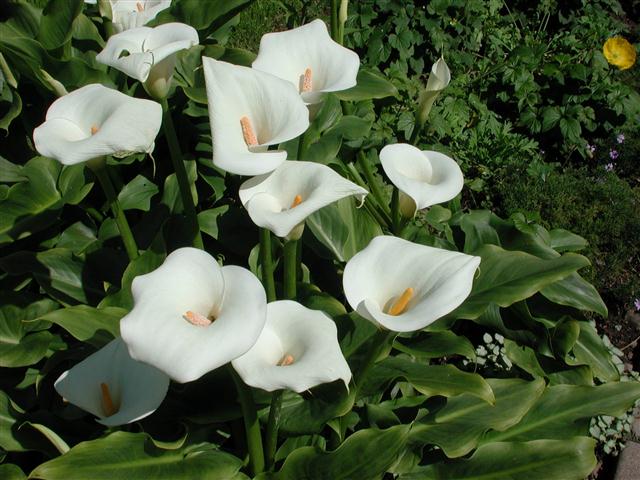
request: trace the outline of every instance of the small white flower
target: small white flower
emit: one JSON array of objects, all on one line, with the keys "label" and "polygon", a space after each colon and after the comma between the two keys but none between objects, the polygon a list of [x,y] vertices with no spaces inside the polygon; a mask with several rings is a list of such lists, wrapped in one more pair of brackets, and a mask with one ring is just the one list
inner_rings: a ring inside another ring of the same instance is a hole
[{"label": "small white flower", "polygon": [[355,86],[360,60],[357,54],[332,40],[323,21],[318,19],[307,24],[287,31],[264,34],[261,40],[258,55],[251,67],[266,72],[288,81],[293,84],[307,104],[315,104],[321,102],[326,93],[344,90]]},{"label": "small white flower", "polygon": [[161,11],[169,8],[171,4],[171,0],[110,0],[112,13],[112,21],[117,32],[118,32],[142,26],[154,19]]},{"label": "small white flower", "polygon": [[248,385],[269,391],[288,389],[299,393],[321,384],[341,379],[347,387],[351,377],[351,372],[338,343],[336,325],[324,312],[309,309],[296,302],[284,300],[267,304],[267,320],[264,329],[254,346],[245,354],[232,362],[233,367]]},{"label": "small white flower", "polygon": [[269,74],[246,67],[234,65],[203,56],[203,61],[213,145],[213,164],[229,172],[241,175],[260,175],[272,171],[288,158],[285,150],[268,150],[269,145],[277,145],[300,135],[309,127],[309,112],[294,87],[288,82]]},{"label": "small white flower", "polygon": [[54,384],[56,391],[66,400],[98,417],[98,422],[108,426],[114,426],[130,423],[148,416],[156,410],[165,398],[170,381],[168,376],[152,366],[133,360],[129,355],[127,348],[121,338],[116,338],[104,347],[62,374]]},{"label": "small white flower", "polygon": [[135,308],[120,321],[121,333],[132,357],[156,367],[180,383],[192,381],[242,355],[253,346],[263,328],[266,318],[266,294],[259,280],[248,270],[235,266],[220,267],[214,258],[204,251],[193,248],[181,248],[171,253],[160,267],[148,274],[136,277],[131,285]]},{"label": "small white flower", "polygon": [[159,103],[148,100],[134,98],[99,84],[90,84],[57,99],[48,109],[45,122],[34,130],[33,137],[36,150],[42,155],[53,158],[66,165],[72,165],[107,155],[123,156],[129,153],[152,151],[162,121],[162,109]]},{"label": "small white flower", "polygon": [[272,173],[252,178],[242,184],[239,192],[240,198],[254,223],[259,226],[268,229],[280,237],[286,237],[297,225],[302,224],[309,215],[329,204],[351,195],[356,195],[362,202],[368,191],[345,179],[329,167],[317,163],[301,161],[288,161],[283,163]]},{"label": "small white flower", "polygon": [[145,87],[155,98],[163,98],[168,90],[174,70],[177,52],[191,47],[199,43],[198,35],[195,29],[188,25],[180,23],[167,23],[154,28],[142,27],[126,30],[109,38],[105,47],[96,57],[97,61],[115,68],[140,81],[145,83]]},{"label": "small white flower", "polygon": [[392,331],[408,332],[422,329],[452,311],[464,301],[471,291],[474,274],[480,263],[480,258],[456,252],[421,245],[391,236],[378,236],[373,239],[368,246],[350,259],[344,270],[343,285],[346,298],[353,309],[363,317]]},{"label": "small white flower", "polygon": [[404,196],[400,201],[404,216],[412,217],[416,210],[420,210],[436,204],[451,200],[461,192],[464,182],[463,175],[457,163],[446,155],[433,151],[421,151],[417,148],[408,144],[392,144],[384,147],[380,153],[380,160],[386,174],[392,182]]}]

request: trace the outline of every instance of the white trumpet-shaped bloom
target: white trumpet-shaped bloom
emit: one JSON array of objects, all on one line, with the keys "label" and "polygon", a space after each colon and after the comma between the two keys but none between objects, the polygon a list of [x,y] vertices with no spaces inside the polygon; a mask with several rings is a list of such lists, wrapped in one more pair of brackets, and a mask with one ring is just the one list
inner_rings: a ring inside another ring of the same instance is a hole
[{"label": "white trumpet-shaped bloom", "polygon": [[162,116],[162,109],[159,103],[148,100],[134,98],[99,84],[90,84],[57,99],[48,109],[45,122],[34,130],[33,137],[36,150],[42,155],[53,158],[68,166],[107,155],[123,156],[134,152],[151,152],[161,124]]},{"label": "white trumpet-shaped bloom", "polygon": [[268,229],[280,237],[285,237],[311,214],[329,204],[351,195],[356,195],[361,202],[368,193],[365,189],[344,178],[327,166],[311,162],[299,161],[287,161],[282,164],[272,173],[252,178],[242,184],[239,191],[240,199],[255,224]]},{"label": "white trumpet-shaped bloom", "polygon": [[245,354],[232,362],[233,367],[248,385],[268,391],[288,389],[299,393],[318,385],[341,379],[347,386],[351,378],[351,372],[338,343],[336,326],[332,320],[321,311],[309,309],[296,302],[286,300],[273,302],[267,305],[267,320],[264,329],[254,346]]},{"label": "white trumpet-shaped bloom", "polygon": [[142,26],[154,19],[161,11],[169,8],[171,4],[171,0],[110,0],[112,15],[112,21],[117,32],[118,32]]},{"label": "white trumpet-shaped bloom", "polygon": [[199,43],[197,31],[189,25],[178,23],[168,23],[153,28],[142,27],[126,30],[109,38],[105,47],[96,57],[97,61],[115,68],[142,82],[150,81],[155,82],[162,81],[166,90],[174,70],[176,53]]},{"label": "white trumpet-shaped bloom", "polygon": [[286,159],[287,155],[286,151],[268,150],[269,146],[278,144],[294,138],[303,133],[309,127],[309,112],[294,87],[289,83],[272,75],[249,68],[203,57],[203,61],[213,145],[213,163],[220,168],[229,172],[242,175],[259,175],[272,171]]},{"label": "white trumpet-shaped bloom", "polygon": [[462,171],[455,160],[443,154],[433,151],[421,151],[417,148],[408,144],[392,144],[384,147],[380,153],[380,161],[387,176],[396,187],[413,201],[409,208],[403,208],[403,213],[410,213],[405,216],[412,216],[416,209],[418,210],[453,199],[462,189],[464,182]]},{"label": "white trumpet-shaped bloom", "polygon": [[443,90],[449,85],[451,78],[451,71],[442,56],[437,62],[433,64],[425,89],[420,94],[418,112],[418,124],[421,126],[425,124],[434,102],[442,90]]},{"label": "white trumpet-shaped bloom", "polygon": [[475,272],[481,262],[479,257],[417,244],[393,236],[378,236],[373,239],[368,246],[350,259],[345,268],[343,278],[343,288],[348,302],[361,316],[389,330],[399,332],[409,332],[421,329],[454,310],[466,299],[471,290]]},{"label": "white trumpet-shaped bloom", "polygon": [[121,338],[116,338],[105,346],[62,374],[55,382],[55,389],[64,399],[99,418],[98,422],[108,426],[115,426],[130,423],[148,416],[156,410],[165,398],[170,381],[169,377],[154,367],[134,360],[130,356]]},{"label": "white trumpet-shaped bloom", "polygon": [[235,266],[220,267],[214,258],[204,251],[193,248],[181,248],[171,253],[160,267],[150,273],[134,278],[132,285],[134,309],[121,320],[121,334],[133,358],[157,367],[175,380],[182,383],[192,381],[242,355],[253,346],[263,328],[266,318],[266,295],[261,283],[249,270]]},{"label": "white trumpet-shaped bloom", "polygon": [[321,102],[326,93],[344,90],[355,86],[360,60],[357,54],[332,40],[323,21],[318,19],[307,24],[288,31],[264,34],[261,40],[258,55],[252,64],[252,68],[269,73],[286,80],[294,85],[306,103],[313,104]]}]

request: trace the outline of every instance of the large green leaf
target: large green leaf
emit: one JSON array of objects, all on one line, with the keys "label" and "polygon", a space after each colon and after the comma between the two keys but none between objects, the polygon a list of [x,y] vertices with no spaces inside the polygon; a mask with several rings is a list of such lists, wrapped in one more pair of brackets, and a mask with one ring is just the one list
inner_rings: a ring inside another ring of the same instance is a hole
[{"label": "large green leaf", "polygon": [[595,440],[587,437],[577,437],[567,440],[539,440],[519,443],[500,442],[482,446],[468,459],[434,464],[419,470],[418,472],[402,476],[401,480],[504,480],[527,479],[562,480],[583,480],[593,471],[597,462],[594,452]]},{"label": "large green leaf", "polygon": [[0,367],[20,367],[34,364],[44,357],[50,344],[54,337],[49,331],[37,331],[33,333],[28,333],[33,329],[42,329],[39,325],[24,323],[26,321],[32,320],[56,308],[58,304],[48,299],[35,302],[27,306],[17,305],[8,298],[1,298],[0,315]]},{"label": "large green leaf", "polygon": [[620,416],[633,405],[640,396],[640,382],[612,382],[598,386],[558,385],[547,388],[543,394],[519,423],[503,432],[491,432],[480,442],[485,443],[508,440],[513,441],[523,441],[542,438],[551,439],[566,439],[574,436],[585,435],[588,430],[589,421],[593,416],[603,415]]},{"label": "large green leaf", "polygon": [[573,359],[568,355],[566,359],[567,363],[571,365],[587,365],[591,367],[595,376],[601,380],[607,382],[619,380],[620,376],[618,370],[611,359],[611,354],[598,334],[594,326],[585,322],[577,322],[579,326],[579,335],[573,347]]},{"label": "large green leaf", "polygon": [[280,471],[274,474],[264,474],[258,477],[261,480],[360,480],[379,479],[393,464],[404,449],[409,427],[405,425],[400,425],[385,430],[371,429],[360,430],[352,435],[337,449],[331,452],[323,452],[313,447],[305,447],[297,449],[289,455]]},{"label": "large green leaf", "polygon": [[158,187],[152,182],[143,176],[139,175],[123,187],[118,195],[118,200],[122,209],[124,210],[137,209],[144,211],[149,211],[151,198],[159,191]]},{"label": "large green leaf", "polygon": [[212,444],[203,444],[184,449],[169,450],[158,448],[146,433],[116,432],[106,437],[78,444],[67,453],[40,465],[30,474],[29,478],[52,480],[110,479],[121,478],[125,479],[148,478],[173,480],[182,479],[239,480],[248,478],[239,472],[243,462],[234,456],[214,449]]},{"label": "large green leaf", "polygon": [[54,323],[62,327],[79,340],[90,343],[98,347],[104,345],[117,336],[119,336],[119,321],[127,312],[127,310],[117,307],[94,308],[86,305],[78,305],[53,311],[39,317],[38,319]]},{"label": "large green leaf", "polygon": [[438,332],[433,332],[425,333],[419,336],[413,336],[409,338],[395,338],[394,347],[398,350],[416,357],[426,359],[455,355],[462,355],[470,359],[475,360],[476,356],[474,347],[466,337],[457,335],[449,330]]},{"label": "large green leaf", "polygon": [[573,273],[568,276],[541,289],[540,292],[543,296],[556,303],[573,307],[582,310],[595,312],[607,318],[608,313],[608,309],[594,286],[588,282],[577,273]]},{"label": "large green leaf", "polygon": [[473,253],[482,258],[478,276],[475,280],[471,293],[465,301],[452,315],[456,318],[474,319],[481,315],[490,304],[494,303],[502,307],[506,307],[531,296],[546,286],[567,276],[579,269],[589,265],[589,260],[579,254],[569,253],[553,259],[543,259],[520,251],[508,251],[493,245],[484,245]]},{"label": "large green leaf", "polygon": [[39,40],[46,49],[51,50],[61,46],[70,40],[73,30],[73,23],[75,19],[81,12],[84,4],[83,0],[50,0],[43,12],[38,37]]},{"label": "large green leaf", "polygon": [[57,179],[61,169],[60,164],[54,160],[43,157],[34,157],[21,170],[20,174],[29,180],[15,184],[10,188],[6,198],[0,202],[0,244],[10,242],[30,235],[34,232],[45,228],[55,221],[59,212],[57,209],[61,206],[61,195],[56,187]]},{"label": "large green leaf", "polygon": [[347,414],[353,406],[355,395],[355,389],[347,391],[343,383],[340,381],[314,388],[312,396],[303,396],[293,393],[285,395],[282,405],[280,427],[281,432],[290,435],[296,435],[311,434],[320,432],[329,420]]},{"label": "large green leaf", "polygon": [[448,458],[464,456],[476,447],[481,436],[489,430],[504,430],[519,422],[542,393],[546,383],[541,379],[530,382],[518,379],[486,379],[494,393],[496,401],[494,406],[472,395],[464,394],[450,398],[445,407],[415,423],[410,433],[410,440],[424,444],[435,444],[442,448]]},{"label": "large green leaf", "polygon": [[368,245],[372,238],[382,234],[382,230],[378,224],[364,208],[357,209],[353,198],[345,198],[323,208],[308,217],[306,223],[317,240],[338,260],[343,262],[347,261],[354,255]]},{"label": "large green leaf", "polygon": [[204,2],[201,0],[183,0],[173,4],[171,9],[161,13],[153,24],[161,24],[170,21],[179,21],[187,24],[198,30],[214,31],[221,27],[236,15],[242,10],[251,4],[253,0],[211,0]]},{"label": "large green leaf", "polygon": [[413,362],[407,359],[398,357],[389,357],[375,365],[362,388],[362,394],[379,392],[381,388],[398,378],[403,378],[417,390],[427,396],[439,395],[449,397],[466,393],[477,397],[492,404],[496,401],[490,386],[483,377],[477,374],[464,372],[451,365],[429,365],[422,363]]},{"label": "large green leaf", "polygon": [[7,480],[25,480],[27,477],[23,472],[17,465],[9,464],[2,464],[0,467],[0,478]]},{"label": "large green leaf", "polygon": [[390,96],[397,96],[398,90],[393,84],[380,74],[370,70],[360,69],[357,76],[357,82],[356,86],[340,92],[336,92],[336,96],[342,100],[357,101],[362,100],[384,98]]}]

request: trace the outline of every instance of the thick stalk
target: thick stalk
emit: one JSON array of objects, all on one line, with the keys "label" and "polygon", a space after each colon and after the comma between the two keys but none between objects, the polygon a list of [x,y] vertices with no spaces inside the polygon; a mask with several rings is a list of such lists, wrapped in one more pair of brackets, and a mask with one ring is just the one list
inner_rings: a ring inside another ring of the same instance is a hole
[{"label": "thick stalk", "polygon": [[339,29],[340,31],[339,24],[339,16],[340,0],[331,0],[331,14],[330,21],[331,35],[332,39],[338,43],[342,43],[340,38]]},{"label": "thick stalk", "polygon": [[297,246],[298,240],[290,240],[285,242],[284,247],[284,298],[288,300],[295,300],[296,296],[297,268],[298,270],[297,261]]},{"label": "thick stalk", "polygon": [[399,192],[398,188],[394,186],[392,195],[391,204],[392,231],[394,235],[399,235],[400,225],[400,219],[399,196]]},{"label": "thick stalk", "polygon": [[248,452],[249,452],[249,462],[250,474],[254,476],[260,473],[264,470],[264,457],[262,441],[259,422],[255,405],[250,387],[245,384],[232,367],[229,367],[230,372],[236,388],[243,413]]},{"label": "thick stalk", "polygon": [[282,401],[283,390],[278,390],[272,393],[272,397],[267,426],[265,440],[265,455],[266,469],[268,470],[273,466],[277,445],[277,440],[279,423]]},{"label": "thick stalk", "polygon": [[193,246],[202,249],[203,243],[198,223],[195,206],[192,198],[190,184],[184,164],[183,159],[175,129],[167,101],[165,98],[162,102],[163,112],[163,128],[168,145],[180,192],[183,206],[186,215],[191,229],[191,238]]},{"label": "thick stalk", "polygon": [[271,245],[271,234],[269,230],[261,227],[260,232],[260,251],[262,280],[267,296],[267,302],[271,302],[276,300],[276,293],[273,272],[272,246]]},{"label": "thick stalk", "polygon": [[415,123],[409,142],[412,145],[417,146],[418,141],[420,132],[423,127],[423,125],[419,124],[418,116],[416,113],[415,119]]},{"label": "thick stalk", "polygon": [[110,206],[117,225],[127,253],[130,260],[135,260],[138,256],[138,248],[123,210],[119,204],[115,190],[108,173],[105,160],[91,165],[92,169],[103,189]]}]

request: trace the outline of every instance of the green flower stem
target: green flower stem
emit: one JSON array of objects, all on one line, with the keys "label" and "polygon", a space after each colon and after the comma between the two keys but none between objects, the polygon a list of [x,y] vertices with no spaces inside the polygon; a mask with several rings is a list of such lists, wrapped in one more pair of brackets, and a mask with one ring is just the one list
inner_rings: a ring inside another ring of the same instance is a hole
[{"label": "green flower stem", "polygon": [[163,128],[168,145],[178,184],[184,209],[191,228],[192,244],[197,248],[203,249],[203,243],[198,223],[195,206],[193,202],[190,185],[175,129],[167,101],[165,98],[162,102],[163,114]]},{"label": "green flower stem", "polygon": [[93,171],[102,187],[109,203],[116,222],[127,253],[130,260],[135,260],[138,256],[138,248],[131,230],[125,215],[118,201],[116,192],[107,170],[106,162],[103,158],[98,161],[89,163],[90,167]]},{"label": "green flower stem", "polygon": [[391,204],[392,231],[394,235],[399,235],[401,227],[400,225],[401,215],[400,217],[399,198],[399,192],[398,188],[394,186],[392,195]]},{"label": "green flower stem", "polygon": [[340,38],[339,12],[340,4],[340,0],[331,0],[331,13],[330,22],[331,36],[333,40],[342,45],[342,38]]},{"label": "green flower stem", "polygon": [[246,385],[233,368],[229,365],[229,369],[237,391],[243,414],[249,459],[250,474],[254,476],[260,473],[264,470],[264,457],[261,433],[257,412],[250,387]]},{"label": "green flower stem", "polygon": [[[364,208],[373,216],[381,227],[387,227],[390,225],[391,221],[390,217],[387,214],[385,219],[382,214],[381,209],[374,196],[373,203],[377,204],[377,209],[372,203],[372,201],[365,200],[364,204]],[[344,164],[351,174],[351,177],[354,182],[363,188],[367,189],[368,185],[361,177],[359,173],[355,167],[353,163]]]},{"label": "green flower stem", "polygon": [[295,300],[296,296],[296,292],[297,272],[298,268],[297,261],[297,246],[298,240],[290,240],[285,242],[284,247],[284,298],[290,300]]},{"label": "green flower stem", "polygon": [[283,390],[278,390],[273,392],[265,437],[265,455],[266,469],[268,470],[273,466],[277,445],[278,430],[282,403]]},{"label": "green flower stem", "polygon": [[271,241],[271,234],[269,230],[261,227],[260,232],[260,251],[262,278],[263,285],[264,285],[267,297],[267,302],[271,302],[276,300],[276,293],[273,272],[273,265]]},{"label": "green flower stem", "polygon": [[412,145],[417,146],[417,145],[419,138],[420,130],[424,127],[419,122],[418,118],[418,114],[416,112],[414,128],[410,137],[409,142]]}]

